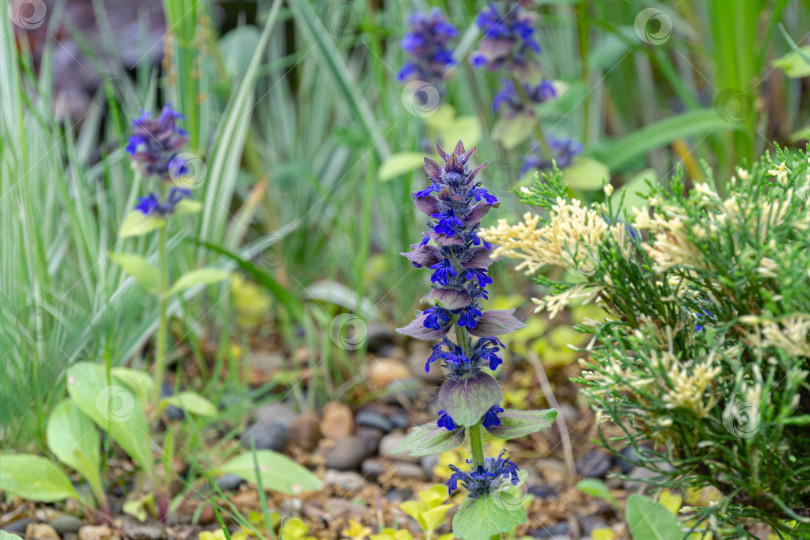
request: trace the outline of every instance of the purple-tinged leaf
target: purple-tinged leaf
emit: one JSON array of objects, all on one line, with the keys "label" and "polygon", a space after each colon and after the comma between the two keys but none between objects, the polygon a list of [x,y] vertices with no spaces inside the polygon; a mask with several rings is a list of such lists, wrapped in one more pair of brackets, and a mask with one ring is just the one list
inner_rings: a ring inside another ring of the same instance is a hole
[{"label": "purple-tinged leaf", "polygon": [[486,167],[488,163],[484,161],[484,163],[480,165],[471,171],[469,176],[467,180],[467,185],[471,184],[474,180],[478,173]]},{"label": "purple-tinged leaf", "polygon": [[464,221],[469,224],[474,224],[480,221],[489,211],[493,205],[483,202],[477,205],[470,210],[466,217]]},{"label": "purple-tinged leaf", "polygon": [[465,153],[465,149],[462,140],[459,140],[453,152],[456,156],[461,156]]},{"label": "purple-tinged leaf", "polygon": [[454,200],[458,202],[464,202],[464,198],[458,195],[448,187],[445,187],[439,192],[438,197],[439,199],[445,201]]},{"label": "purple-tinged leaf", "polygon": [[468,329],[469,333],[479,337],[486,337],[507,334],[524,327],[526,325],[513,316],[514,309],[510,310],[495,310],[484,312],[478,320],[477,325],[473,328]]},{"label": "purple-tinged leaf", "polygon": [[418,209],[422,212],[429,216],[434,213],[439,213],[441,210],[439,202],[436,198],[431,195],[427,195],[429,196],[414,197],[414,202]]},{"label": "purple-tinged leaf", "polygon": [[477,423],[486,412],[495,404],[502,400],[501,390],[497,382],[488,374],[481,372],[475,376],[461,381],[447,380],[439,391],[439,404],[454,421],[458,426],[471,426]]},{"label": "purple-tinged leaf", "polygon": [[430,179],[436,182],[440,181],[439,180],[440,174],[440,167],[438,163],[434,160],[429,157],[424,158],[425,167],[425,171]]},{"label": "purple-tinged leaf", "polygon": [[442,258],[441,252],[436,246],[414,244],[412,247],[416,246],[412,251],[399,253],[412,262],[424,267],[429,267],[439,262]]},{"label": "purple-tinged leaf", "polygon": [[428,341],[434,341],[442,338],[448,333],[450,325],[448,324],[447,328],[436,330],[425,327],[424,324],[426,317],[423,312],[417,312],[417,317],[407,325],[404,327],[395,329],[399,333],[417,339]]},{"label": "purple-tinged leaf", "polygon": [[443,233],[437,233],[434,231],[428,231],[428,234],[433,241],[442,246],[461,245],[465,242],[459,235],[452,236],[448,236]]},{"label": "purple-tinged leaf", "polygon": [[500,259],[501,257],[497,259],[492,259],[491,256],[492,250],[488,250],[482,246],[475,249],[470,259],[462,264],[463,267],[468,268],[486,268],[496,260]]},{"label": "purple-tinged leaf", "polygon": [[465,432],[463,428],[459,427],[451,431],[437,425],[436,421],[424,425],[415,427],[410,434],[392,450],[391,454],[396,454],[407,453],[415,457],[431,454],[439,454],[454,449],[464,442],[464,436]]},{"label": "purple-tinged leaf", "polygon": [[437,303],[442,307],[449,310],[461,309],[467,306],[471,303],[471,298],[468,292],[464,290],[450,289],[440,289],[433,289],[420,300],[433,305]]},{"label": "purple-tinged leaf", "polygon": [[436,148],[437,152],[443,160],[447,160],[448,156],[448,155],[439,144],[436,144]]},{"label": "purple-tinged leaf", "polygon": [[[466,163],[468,161],[470,157],[476,153],[477,149],[477,147],[473,147],[472,149],[465,153],[461,160],[462,163]],[[464,152],[463,145],[462,146],[461,151]],[[461,145],[461,141],[459,141],[460,146]]]},{"label": "purple-tinged leaf", "polygon": [[499,413],[500,425],[494,426],[487,428],[490,434],[499,439],[513,439],[522,437],[549,427],[554,421],[557,415],[557,411],[552,409],[537,411],[524,411],[520,410],[506,409],[503,413]]}]

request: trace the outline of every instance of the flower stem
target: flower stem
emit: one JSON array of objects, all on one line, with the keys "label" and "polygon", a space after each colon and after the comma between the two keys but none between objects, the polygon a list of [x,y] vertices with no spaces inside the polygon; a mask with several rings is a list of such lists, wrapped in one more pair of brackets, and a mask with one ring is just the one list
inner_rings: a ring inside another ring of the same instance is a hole
[{"label": "flower stem", "polygon": [[483,436],[481,429],[481,421],[473,426],[468,427],[468,431],[470,439],[471,453],[475,465],[484,465]]},{"label": "flower stem", "polygon": [[[165,355],[167,335],[167,313],[168,299],[167,294],[169,286],[168,271],[168,263],[166,251],[167,235],[167,224],[159,229],[158,262],[160,277],[159,304],[159,321],[155,357],[155,379],[151,414],[153,422],[159,417],[159,407],[165,369]],[[161,188],[161,199],[163,194]]]},{"label": "flower stem", "polygon": [[[543,158],[551,160],[553,155],[549,147],[539,119],[538,117],[534,127],[534,133],[540,147]],[[531,111],[533,107],[533,103],[529,97],[523,85],[515,76],[510,74],[510,79],[514,86],[518,95],[524,103],[525,107]]]}]

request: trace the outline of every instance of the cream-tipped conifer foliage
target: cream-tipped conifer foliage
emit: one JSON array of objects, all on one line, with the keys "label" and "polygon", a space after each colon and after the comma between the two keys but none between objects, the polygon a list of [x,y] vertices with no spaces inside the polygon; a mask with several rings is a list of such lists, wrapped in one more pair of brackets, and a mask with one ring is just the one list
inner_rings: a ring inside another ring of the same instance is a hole
[{"label": "cream-tipped conifer foliage", "polygon": [[[569,198],[558,170],[518,193],[525,203],[545,209],[538,215],[527,213],[521,223],[510,224],[503,220],[478,235],[495,246],[493,255],[517,259],[519,269],[535,276],[543,294],[533,300],[539,310],[554,316],[568,305],[594,301],[606,311],[604,318],[579,326],[579,330],[593,335],[581,361],[583,386],[600,418],[599,433],[602,443],[616,451],[632,445],[639,464],[655,472],[650,482],[674,488],[716,488],[725,497],[721,504],[691,509],[686,517],[699,519],[723,538],[747,536],[754,522],[764,522],[791,538],[810,536],[810,386],[808,379],[810,312],[810,204],[810,160],[805,152],[795,153],[779,150],[748,169],[738,168],[734,176],[715,179],[707,169],[708,183],[688,183],[680,172],[665,186],[650,186],[645,207],[622,210],[624,193],[606,188],[606,201],[587,205]],[[582,272],[577,254],[595,254],[598,264],[589,272]],[[566,270],[561,280],[551,281],[541,273],[554,265]]]}]

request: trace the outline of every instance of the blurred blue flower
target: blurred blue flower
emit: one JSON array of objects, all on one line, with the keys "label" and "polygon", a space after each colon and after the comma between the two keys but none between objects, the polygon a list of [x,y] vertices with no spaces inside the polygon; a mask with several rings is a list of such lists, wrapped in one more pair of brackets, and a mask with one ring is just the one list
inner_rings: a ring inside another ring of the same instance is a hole
[{"label": "blurred blue flower", "polygon": [[181,200],[191,197],[191,193],[188,189],[180,188],[172,188],[165,202],[161,201],[156,193],[151,193],[138,199],[138,203],[133,209],[146,216],[156,214],[160,216],[165,216],[173,213],[177,205]]},{"label": "blurred blue flower", "polygon": [[152,176],[165,181],[188,172],[181,160],[172,160],[181,148],[188,143],[188,133],[175,124],[184,117],[178,112],[173,110],[168,103],[163,109],[159,117],[155,119],[144,110],[141,116],[133,120],[131,124],[132,134],[125,149],[130,156],[134,167],[145,176]]},{"label": "blurred blue flower", "polygon": [[414,59],[404,64],[397,76],[400,83],[413,79],[425,81],[440,89],[447,67],[454,63],[453,53],[449,46],[452,40],[457,37],[458,33],[455,27],[449,22],[437,7],[428,15],[416,12],[408,20],[409,30],[400,42],[400,47]]},{"label": "blurred blue flower", "polygon": [[524,161],[520,171],[521,176],[525,175],[528,171],[534,169],[542,171],[552,169],[552,161],[556,162],[558,168],[562,169],[571,164],[574,157],[583,151],[583,144],[568,138],[558,139],[548,134],[547,139],[548,146],[552,153],[551,159],[543,157],[541,151],[539,143],[533,144],[529,155]]},{"label": "blurred blue flower", "polygon": [[491,70],[497,70],[504,67],[511,71],[527,72],[526,70],[536,71],[536,62],[529,56],[533,53],[541,53],[541,48],[534,36],[535,31],[532,25],[533,15],[522,10],[519,5],[511,5],[507,2],[502,5],[491,3],[476,17],[476,24],[484,35],[477,52],[471,58],[472,65],[477,68],[485,67]]}]

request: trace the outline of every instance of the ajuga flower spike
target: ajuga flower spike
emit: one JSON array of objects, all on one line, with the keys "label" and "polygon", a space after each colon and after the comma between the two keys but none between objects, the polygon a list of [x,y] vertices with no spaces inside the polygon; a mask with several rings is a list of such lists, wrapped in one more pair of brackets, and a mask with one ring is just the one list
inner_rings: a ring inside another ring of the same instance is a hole
[{"label": "ajuga flower spike", "polygon": [[525,508],[513,488],[521,482],[520,470],[503,454],[485,459],[483,432],[502,439],[521,437],[550,425],[557,411],[523,411],[505,410],[500,406],[502,392],[492,373],[502,362],[499,352],[504,345],[496,336],[524,327],[509,311],[485,310],[481,302],[488,297],[486,287],[493,282],[488,274],[493,246],[479,238],[477,232],[482,218],[499,205],[498,199],[484,188],[479,175],[487,163],[472,168],[471,161],[476,149],[466,151],[460,140],[450,154],[437,145],[442,165],[428,157],[424,164],[430,186],[412,194],[416,207],[428,216],[427,227],[421,242],[411,245],[412,250],[403,254],[416,267],[430,270],[431,289],[421,300],[429,306],[423,311],[417,311],[415,320],[397,331],[413,338],[436,342],[424,368],[429,371],[435,364],[445,369],[447,379],[439,391],[439,403],[442,408],[436,421],[416,428],[394,451],[418,456],[450,450],[469,439],[472,457],[467,471],[451,465],[453,473],[447,484],[450,493],[462,485],[468,496],[452,521],[455,535],[468,540],[485,539],[506,532],[526,519]]}]

